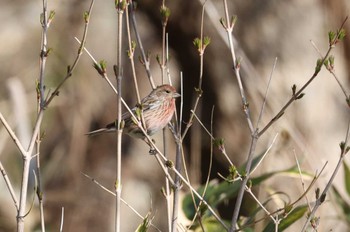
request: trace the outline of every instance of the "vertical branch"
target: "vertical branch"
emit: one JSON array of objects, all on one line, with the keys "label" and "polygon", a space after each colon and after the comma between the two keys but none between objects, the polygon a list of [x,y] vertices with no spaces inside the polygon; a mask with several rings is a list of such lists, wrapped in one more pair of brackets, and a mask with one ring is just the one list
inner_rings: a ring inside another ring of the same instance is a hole
[{"label": "vertical branch", "polygon": [[237,59],[233,45],[233,40],[232,36],[233,28],[236,20],[236,16],[231,18],[230,19],[228,11],[227,0],[223,0],[224,7],[225,13],[225,20],[221,18],[221,22],[227,33],[233,65],[234,73],[239,87],[243,109],[248,125],[251,135],[251,142],[249,152],[247,158],[247,164],[245,170],[246,175],[243,175],[241,185],[239,189],[233,214],[231,222],[231,226],[229,231],[232,232],[236,229],[237,222],[246,185],[248,180],[253,158],[253,154],[254,154],[258,138],[258,134],[252,123],[249,105],[246,99],[245,91],[243,86],[240,74],[240,69],[241,63],[240,59]]},{"label": "vertical branch", "polygon": [[48,56],[47,50],[48,52],[47,45],[47,31],[49,26],[47,10],[47,0],[43,0],[42,2],[43,8],[42,14],[41,15],[41,19],[42,33],[40,59],[39,88],[39,96],[40,108],[43,107],[44,99],[44,75],[46,64],[47,54]]},{"label": "vertical branch", "polygon": [[122,132],[123,128],[122,123],[122,111],[121,109],[122,105],[121,100],[122,90],[121,86],[122,74],[122,33],[123,15],[125,8],[126,10],[127,5],[125,0],[118,0],[115,2],[118,15],[117,42],[117,65],[114,65],[114,70],[117,80],[117,89],[118,93],[117,98],[117,152],[116,163],[117,161],[116,175],[116,181],[115,185],[116,191],[116,201],[115,224],[115,231],[120,232],[121,222],[121,192],[122,188],[121,177],[121,154],[122,150],[121,146],[122,138]]},{"label": "vertical branch", "polygon": [[[37,89],[37,113],[39,114],[45,103],[44,100],[44,92],[45,94],[44,85],[45,70],[46,64],[46,60],[48,55],[47,40],[47,31],[54,14],[55,13],[51,12],[48,20],[47,7],[47,0],[43,0],[42,4],[43,6],[43,11],[41,16],[42,34],[40,60],[39,89]],[[44,212],[43,193],[41,177],[40,164],[40,145],[41,139],[40,130],[40,126],[39,126],[37,135],[36,140],[36,154],[37,152],[36,161],[36,172],[38,187],[37,185],[36,192],[39,203],[40,219],[42,232],[45,232],[45,221]]]},{"label": "vertical branch", "polygon": [[[167,177],[165,177],[165,187],[166,203],[167,213],[168,231],[177,231],[177,220],[179,201],[179,193],[178,195],[179,187],[179,179],[175,176],[174,184],[173,189],[174,196],[173,201],[173,208],[171,211],[171,197],[170,199],[171,194],[169,181]],[[168,59],[168,43],[166,30],[167,24],[170,14],[170,9],[165,6],[165,0],[163,0],[160,10],[162,27],[162,56],[161,60],[159,64],[161,69],[161,84],[165,84],[166,71]],[[167,156],[167,147],[166,130],[164,127],[163,132],[163,146],[164,148],[163,153],[166,158]],[[178,161],[179,153],[179,145],[177,142],[176,147],[176,167],[181,169],[181,165]]]},{"label": "vertical branch", "polygon": [[166,55],[166,29],[167,23],[169,19],[170,15],[170,10],[169,8],[165,6],[165,0],[163,0],[162,3],[162,5],[160,9],[161,18],[162,28],[162,56],[161,60],[159,64],[161,68],[161,72],[162,84],[164,84],[166,74],[166,70],[167,60],[168,62]]},{"label": "vertical branch", "polygon": [[[126,10],[125,12],[126,16],[126,28],[128,39],[129,50],[128,51],[128,56],[130,60],[132,71],[133,79],[136,93],[137,99],[137,103],[140,104],[141,102],[141,100],[138,85],[136,75],[134,58],[134,54],[136,45],[134,41],[131,40],[130,26],[129,11],[130,10]],[[129,3],[128,8],[132,8],[132,4],[130,4]],[[130,11],[132,11],[131,9]]]},{"label": "vertical branch", "polygon": [[227,0],[223,0],[224,4],[225,16],[225,20],[221,19],[221,22],[225,29],[227,33],[230,49],[230,50],[232,57],[233,67],[236,78],[239,88],[240,91],[243,108],[246,118],[250,131],[253,135],[254,129],[253,124],[251,118],[248,101],[247,101],[245,92],[240,74],[240,68],[241,60],[237,59],[234,48],[233,43],[233,39],[232,35],[233,29],[236,19],[236,17],[234,17],[230,18],[229,15],[228,11]]},{"label": "vertical branch", "polygon": [[144,50],[143,46],[139,33],[137,26],[137,24],[135,14],[136,4],[132,3],[132,4],[129,9],[130,11],[130,12],[132,23],[136,37],[138,46],[140,48],[141,54],[141,58],[146,70],[147,75],[149,79],[152,89],[154,89],[156,88],[156,84],[155,86],[152,75],[150,69],[150,63],[149,59]]}]

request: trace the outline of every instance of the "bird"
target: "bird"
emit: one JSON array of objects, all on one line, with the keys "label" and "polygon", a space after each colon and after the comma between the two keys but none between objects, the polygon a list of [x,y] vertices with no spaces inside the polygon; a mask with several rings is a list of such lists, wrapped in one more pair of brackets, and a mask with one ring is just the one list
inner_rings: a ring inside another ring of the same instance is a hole
[{"label": "bird", "polygon": [[[165,127],[171,120],[174,114],[176,108],[175,101],[176,98],[181,96],[172,85],[164,84],[154,89],[145,97],[141,101],[141,103],[136,105],[135,107],[131,109],[132,112],[138,119],[143,125],[147,135],[151,136]],[[143,139],[151,148],[151,146],[145,135],[135,120],[132,116],[129,111],[122,114],[122,121],[124,121],[123,133],[135,138]],[[86,135],[91,136],[97,135],[105,133],[114,132],[117,130],[118,120],[108,124],[103,128],[88,132]],[[141,110],[141,114],[136,112],[140,112]]]}]

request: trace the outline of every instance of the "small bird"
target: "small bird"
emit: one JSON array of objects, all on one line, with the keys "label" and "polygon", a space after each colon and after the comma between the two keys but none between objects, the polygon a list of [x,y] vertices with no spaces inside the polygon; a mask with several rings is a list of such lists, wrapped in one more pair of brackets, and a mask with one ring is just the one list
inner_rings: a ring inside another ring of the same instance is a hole
[{"label": "small bird", "polygon": [[[155,89],[147,96],[141,100],[141,106],[135,106],[134,108],[130,109],[137,118],[137,109],[141,109],[141,116],[143,119],[145,129],[148,135],[150,136],[162,129],[169,123],[172,118],[176,108],[175,105],[175,99],[181,95],[176,92],[176,89],[172,86],[166,84],[159,86]],[[139,127],[135,122],[129,111],[122,114],[122,119],[126,123],[124,124],[123,133],[127,134],[132,137],[139,138],[145,140],[148,145],[150,145],[141,129]],[[111,132],[115,132],[117,128],[117,120],[107,125],[103,128],[86,133],[89,136],[105,133]]]}]

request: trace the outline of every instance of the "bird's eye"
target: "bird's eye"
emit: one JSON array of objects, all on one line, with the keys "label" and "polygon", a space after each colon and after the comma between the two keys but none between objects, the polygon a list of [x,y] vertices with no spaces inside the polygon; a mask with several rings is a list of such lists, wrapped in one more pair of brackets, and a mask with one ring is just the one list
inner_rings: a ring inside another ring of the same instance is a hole
[{"label": "bird's eye", "polygon": [[165,90],[166,93],[170,93],[170,90]]}]

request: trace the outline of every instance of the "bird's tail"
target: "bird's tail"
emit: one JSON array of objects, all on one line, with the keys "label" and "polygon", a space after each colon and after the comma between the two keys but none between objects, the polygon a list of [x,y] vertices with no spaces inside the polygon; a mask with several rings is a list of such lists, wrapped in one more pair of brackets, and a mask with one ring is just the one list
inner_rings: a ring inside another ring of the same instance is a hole
[{"label": "bird's tail", "polygon": [[98,129],[87,133],[85,135],[89,136],[93,136],[105,133],[115,132],[115,129],[111,128],[100,128],[102,129]]}]

